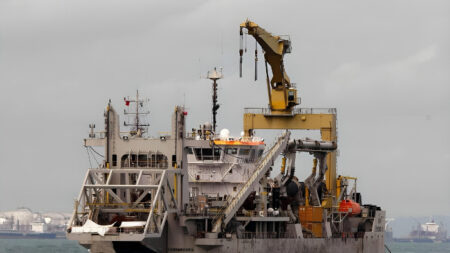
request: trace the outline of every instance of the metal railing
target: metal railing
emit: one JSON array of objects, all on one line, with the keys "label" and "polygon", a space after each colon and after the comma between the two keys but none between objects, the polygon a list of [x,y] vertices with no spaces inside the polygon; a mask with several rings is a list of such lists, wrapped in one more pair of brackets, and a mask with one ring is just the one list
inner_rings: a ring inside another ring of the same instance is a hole
[{"label": "metal railing", "polygon": [[242,234],[241,232],[238,236],[239,239],[263,239],[282,238],[298,238],[294,235],[296,234],[285,232],[243,232]]},{"label": "metal railing", "polygon": [[291,116],[299,114],[337,114],[337,112],[336,108],[297,108],[293,109],[290,113],[282,114],[274,114],[270,108],[245,108],[243,113],[250,114],[261,114],[270,116],[271,115],[286,115]]},{"label": "metal railing", "polygon": [[218,231],[223,223],[227,223],[235,213],[240,206],[247,197],[251,188],[254,184],[259,182],[259,180],[267,170],[270,165],[269,163],[273,161],[273,158],[277,156],[281,150],[285,148],[290,135],[288,131],[278,138],[276,142],[270,149],[265,157],[261,160],[256,169],[251,176],[247,182],[231,200],[228,205],[224,207],[214,219],[213,222],[213,231]]},{"label": "metal railing", "polygon": [[[262,217],[260,214],[260,211],[251,210],[251,211],[246,210],[246,213],[241,212],[237,212],[237,218],[238,216],[249,217]],[[263,217],[288,217],[290,216],[284,216],[286,215],[280,214],[275,215],[272,213],[266,212]]]},{"label": "metal railing", "polygon": [[106,235],[110,235],[127,234],[131,234],[129,233],[136,234],[143,234],[144,232],[144,228],[143,226],[141,227],[132,227],[128,228],[116,227],[112,227],[104,234]]}]

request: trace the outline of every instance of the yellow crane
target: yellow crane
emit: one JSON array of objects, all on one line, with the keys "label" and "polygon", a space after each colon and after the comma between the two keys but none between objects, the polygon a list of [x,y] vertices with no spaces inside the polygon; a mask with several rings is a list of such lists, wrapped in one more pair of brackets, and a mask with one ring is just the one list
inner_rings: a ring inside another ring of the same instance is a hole
[{"label": "yellow crane", "polygon": [[[291,52],[291,43],[289,39],[284,39],[280,36],[275,36],[268,32],[252,21],[247,20],[240,25],[241,45],[240,51],[241,73],[242,76],[242,56],[244,52],[242,48],[242,36],[245,30],[254,37],[263,50],[266,64],[267,87],[269,95],[269,109],[259,108],[246,108],[243,119],[244,127],[244,133],[248,136],[253,135],[253,129],[287,129],[310,130],[320,130],[322,140],[331,141],[337,141],[336,130],[336,108],[293,108],[299,104],[297,97],[297,90],[292,84],[284,68],[283,58],[285,54]],[[328,169],[325,176],[327,189],[336,200],[336,152],[334,151],[327,156],[327,165]],[[267,62],[271,67],[273,76],[269,83],[268,77]]]},{"label": "yellow crane", "polygon": [[[242,47],[242,43],[244,31],[242,30],[247,29],[248,34],[252,35],[261,46],[264,51],[264,55],[266,66],[266,72],[268,75],[267,68],[267,63],[270,64],[272,72],[272,78],[269,83],[269,79],[267,75],[267,84],[270,109],[281,114],[291,112],[294,106],[298,105],[297,90],[293,86],[284,68],[283,58],[285,54],[291,52],[291,43],[289,39],[285,39],[278,36],[274,36],[253,22],[248,20],[240,25],[241,44],[240,53],[240,72],[242,77],[242,58],[244,51]],[[257,52],[255,48],[255,59],[257,59]]]}]

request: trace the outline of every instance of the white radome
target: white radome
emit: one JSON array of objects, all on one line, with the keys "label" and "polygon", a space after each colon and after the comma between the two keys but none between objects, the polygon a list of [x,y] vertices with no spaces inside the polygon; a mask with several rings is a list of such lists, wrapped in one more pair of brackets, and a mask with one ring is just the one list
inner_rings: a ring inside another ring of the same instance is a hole
[{"label": "white radome", "polygon": [[220,135],[219,135],[221,140],[228,140],[228,139],[230,135],[230,131],[227,129],[223,129],[220,131]]}]

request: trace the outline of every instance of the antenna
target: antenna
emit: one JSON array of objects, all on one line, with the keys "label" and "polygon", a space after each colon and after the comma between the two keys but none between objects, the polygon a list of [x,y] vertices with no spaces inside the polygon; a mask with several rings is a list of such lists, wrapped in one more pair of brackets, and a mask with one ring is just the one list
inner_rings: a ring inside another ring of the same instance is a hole
[{"label": "antenna", "polygon": [[214,70],[210,71],[208,71],[207,76],[207,78],[213,81],[213,91],[212,100],[213,104],[212,105],[213,125],[213,131],[216,132],[216,118],[217,110],[218,110],[220,106],[217,102],[218,102],[217,89],[217,80],[221,79],[223,78],[222,69],[221,67],[219,71],[217,71],[217,69],[215,66]]},{"label": "antenna", "polygon": [[150,100],[148,99],[140,99],[139,96],[139,92],[137,89],[136,93],[136,97],[135,98],[125,97],[127,98],[124,97],[125,104],[128,108],[132,102],[133,104],[134,102],[135,108],[124,109],[124,114],[127,115],[133,115],[133,121],[135,121],[131,123],[129,122],[124,122],[125,127],[126,126],[131,126],[131,129],[130,134],[132,135],[136,135],[139,137],[141,137],[143,133],[147,132],[147,129],[149,125],[148,123],[143,123],[143,121],[141,118],[142,115],[147,115],[151,112],[147,111],[142,111],[144,107],[144,103],[148,102]]}]

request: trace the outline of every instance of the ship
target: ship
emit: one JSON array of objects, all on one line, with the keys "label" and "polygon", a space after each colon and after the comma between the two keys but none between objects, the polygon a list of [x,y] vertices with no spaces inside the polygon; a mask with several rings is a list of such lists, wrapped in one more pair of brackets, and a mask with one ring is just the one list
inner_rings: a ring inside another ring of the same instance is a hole
[{"label": "ship", "polygon": [[67,223],[69,220],[70,215],[62,213],[39,213],[33,212],[28,208],[22,207],[12,211],[0,212],[0,238],[13,239],[46,239],[65,238],[65,232]]},{"label": "ship", "polygon": [[386,218],[385,221],[385,228],[384,237],[385,243],[389,244],[390,243],[394,241],[394,235],[392,226],[390,226],[390,223],[396,219],[392,218]]},{"label": "ship", "polygon": [[431,218],[429,221],[423,224],[418,223],[416,227],[412,229],[412,230],[409,235],[409,239],[414,242],[443,242],[447,241],[447,231],[442,224],[439,224],[435,223],[434,219]]},{"label": "ship", "polygon": [[[235,137],[226,129],[218,130],[216,122],[218,81],[224,76],[216,68],[207,75],[213,82],[213,123],[203,123],[187,131],[186,120],[189,114],[184,106],[177,106],[173,109],[171,131],[152,138],[148,133],[149,124],[141,118],[149,113],[144,108],[145,100],[137,96],[124,98],[126,115],[132,115],[132,121],[125,124],[129,130],[121,129],[119,115],[112,102],[108,101],[104,114],[104,129],[96,132],[95,125],[91,124],[88,138],[84,139],[84,145],[91,153],[103,156],[103,162],[97,167],[87,169],[67,230],[67,238],[78,242],[92,252],[327,252],[331,253],[356,252],[379,253],[384,252],[385,211],[380,206],[362,202],[362,194],[358,191],[355,177],[336,175],[336,108],[298,108],[299,101],[295,85],[290,83],[281,63],[281,76],[276,64],[285,53],[290,51],[290,41],[271,35],[254,23],[247,20],[241,26],[241,31],[246,28],[263,46],[267,39],[279,46],[280,53],[263,47],[266,61],[272,66],[273,78],[267,81],[271,107],[262,109],[246,108],[244,115],[244,131]],[[302,129],[319,129],[323,139],[294,139],[290,133]],[[279,135],[270,142],[253,134],[255,129],[279,129]],[[301,154],[311,160],[311,168],[296,168],[296,154]],[[308,178],[298,178],[295,173],[300,169],[310,171]],[[104,149],[104,154],[100,154],[96,147]]]}]

